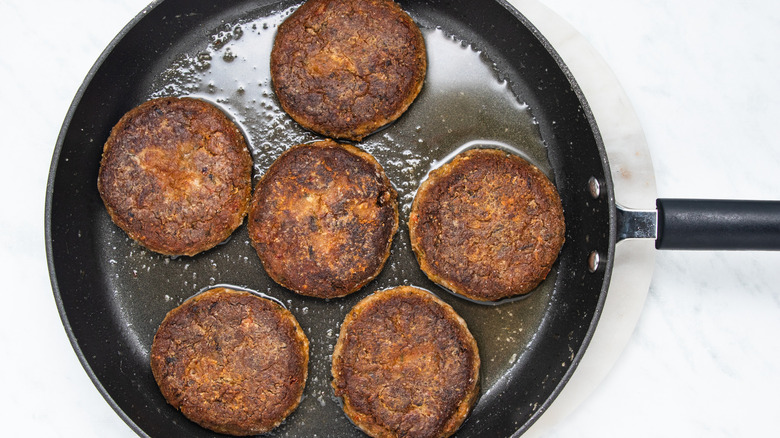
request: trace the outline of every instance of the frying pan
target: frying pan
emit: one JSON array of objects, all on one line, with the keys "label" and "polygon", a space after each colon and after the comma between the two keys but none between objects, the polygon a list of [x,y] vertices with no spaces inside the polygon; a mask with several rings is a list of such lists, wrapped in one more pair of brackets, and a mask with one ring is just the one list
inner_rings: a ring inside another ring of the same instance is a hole
[{"label": "frying pan", "polygon": [[[148,352],[154,332],[166,312],[204,287],[225,283],[257,290],[280,299],[298,317],[312,344],[312,359],[305,397],[297,411],[272,436],[361,436],[343,415],[329,388],[329,358],[342,317],[356,302],[371,291],[400,284],[413,284],[436,292],[465,318],[480,345],[484,365],[481,398],[458,436],[509,436],[523,433],[544,412],[571,376],[595,329],[609,284],[617,241],[634,237],[657,238],[659,248],[778,248],[777,204],[765,202],[659,200],[658,210],[638,212],[616,206],[607,158],[598,129],[582,93],[556,53],[528,20],[502,1],[399,2],[426,32],[426,41],[441,49],[450,39],[488,65],[490,81],[511,92],[531,116],[531,124],[517,121],[508,126],[522,133],[531,130],[543,140],[544,156],[540,158],[538,144],[497,140],[487,134],[506,124],[497,116],[476,120],[470,99],[449,101],[435,91],[436,53],[431,53],[431,75],[418,102],[397,123],[360,144],[376,155],[398,188],[402,203],[402,227],[394,242],[392,258],[380,276],[355,295],[327,302],[301,297],[276,286],[264,273],[242,228],[222,246],[195,257],[173,259],[150,253],[131,241],[110,222],[95,187],[102,145],[114,123],[129,109],[158,93],[195,94],[221,105],[241,125],[251,142],[258,176],[285,146],[312,138],[277,113],[262,72],[235,85],[235,91],[246,98],[230,100],[220,88],[226,79],[206,75],[219,65],[240,68],[241,53],[226,55],[233,42],[267,38],[273,32],[274,18],[298,4],[292,1],[261,1],[214,4],[208,1],[157,1],[135,18],[105,50],[78,92],[67,115],[55,149],[47,191],[46,218],[47,253],[54,294],[64,325],[79,358],[100,392],[134,431],[146,436],[210,435],[167,405],[157,389],[148,366]],[[425,171],[464,145],[511,147],[541,166],[556,182],[567,215],[567,241],[551,276],[525,300],[486,307],[450,296],[429,281],[417,270],[404,229],[408,203]],[[469,131],[442,135],[434,129],[443,115],[454,118],[444,126],[465,126]],[[726,227],[728,239],[713,244],[712,235],[724,229],[724,218],[741,226]],[[188,81],[193,68],[207,80],[196,90]],[[682,226],[707,220],[708,226],[697,235]],[[482,93],[463,94],[479,101],[486,98]],[[448,112],[431,114],[444,103]],[[467,133],[484,128],[478,136]]]}]

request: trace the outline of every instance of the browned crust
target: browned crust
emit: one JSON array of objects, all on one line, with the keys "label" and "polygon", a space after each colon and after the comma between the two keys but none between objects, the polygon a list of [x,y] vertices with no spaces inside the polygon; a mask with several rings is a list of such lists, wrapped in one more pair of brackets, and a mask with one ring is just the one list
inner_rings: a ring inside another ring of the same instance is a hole
[{"label": "browned crust", "polygon": [[456,293],[475,300],[491,301],[528,293],[546,278],[564,243],[565,227],[562,205],[556,188],[542,172],[522,158],[502,151],[490,149],[473,149],[459,155],[449,163],[432,172],[419,189],[412,206],[409,222],[411,244],[421,268],[431,280]]},{"label": "browned crust", "polygon": [[303,127],[330,137],[358,141],[379,128],[397,119],[408,108],[422,88],[427,66],[425,46],[421,32],[409,16],[392,0],[308,0],[279,26],[271,55],[271,76],[273,86],[282,108]]},{"label": "browned crust", "polygon": [[278,283],[300,294],[324,298],[340,297],[356,291],[379,274],[389,256],[392,239],[398,228],[397,195],[379,163],[369,154],[353,146],[340,144],[329,139],[318,142],[294,146],[281,155],[270,167],[256,187],[250,209],[248,223],[249,235],[267,273]]},{"label": "browned crust", "polygon": [[477,345],[464,320],[447,304],[427,291],[408,286],[376,292],[361,301],[346,315],[333,355],[332,372],[334,393],[343,400],[344,411],[353,423],[372,437],[448,437],[457,430],[468,415],[478,396],[480,360]]},{"label": "browned crust", "polygon": [[281,423],[299,404],[307,378],[309,351],[308,341],[294,316],[277,303],[248,292],[222,288],[215,288],[195,296],[168,313],[155,335],[151,350],[151,366],[154,377],[167,401],[191,420],[215,432],[237,435],[252,435],[269,431]]},{"label": "browned crust", "polygon": [[213,247],[226,239],[243,221],[250,200],[252,160],[242,133],[221,111],[211,104],[197,99],[168,97],[148,101],[127,112],[113,128],[104,148],[98,178],[98,189],[112,220],[132,238],[153,251],[168,255],[193,255]]}]

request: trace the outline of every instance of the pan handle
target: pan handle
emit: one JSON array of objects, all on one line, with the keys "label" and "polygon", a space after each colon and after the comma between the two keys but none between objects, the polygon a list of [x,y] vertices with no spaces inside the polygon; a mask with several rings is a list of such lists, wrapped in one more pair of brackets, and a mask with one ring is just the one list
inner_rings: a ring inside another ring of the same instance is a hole
[{"label": "pan handle", "polygon": [[657,211],[628,210],[619,206],[617,212],[618,240],[634,238],[655,238],[656,249],[670,250],[780,250],[780,201],[723,200],[677,199],[661,198],[656,201]]},{"label": "pan handle", "polygon": [[658,211],[658,235],[656,242],[656,249],[728,250],[780,250],[780,201],[715,200],[675,199],[658,199],[656,203]]}]

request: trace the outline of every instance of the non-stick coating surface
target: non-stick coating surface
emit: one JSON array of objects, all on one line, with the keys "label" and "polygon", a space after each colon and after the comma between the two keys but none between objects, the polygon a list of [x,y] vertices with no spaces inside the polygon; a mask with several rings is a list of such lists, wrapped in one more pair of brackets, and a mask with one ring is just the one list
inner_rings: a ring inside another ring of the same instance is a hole
[{"label": "non-stick coating surface", "polygon": [[[436,292],[462,315],[477,338],[483,362],[481,398],[458,436],[507,436],[525,431],[553,399],[572,372],[595,327],[607,287],[614,245],[613,196],[602,146],[588,110],[573,81],[527,21],[503,3],[464,0],[448,2],[399,2],[423,29],[431,49],[446,47],[448,38],[464,46],[495,71],[484,80],[508,88],[531,113],[534,123],[479,116],[482,94],[471,90],[437,93],[435,77],[458,76],[462,71],[442,72],[442,58],[430,52],[431,77],[419,99],[396,124],[358,144],[378,157],[401,194],[401,230],[394,240],[392,257],[381,275],[362,290],[344,299],[325,301],[298,296],[275,285],[263,271],[242,226],[227,243],[198,256],[173,259],[149,252],[131,241],[109,219],[95,187],[102,146],[113,124],[129,109],[158,93],[191,93],[216,102],[241,124],[251,142],[257,177],[287,144],[270,144],[281,141],[307,141],[318,138],[280,117],[260,72],[256,82],[237,83],[234,90],[246,100],[224,98],[224,77],[206,85],[206,92],[188,88],[186,72],[171,78],[171,68],[222,62],[240,64],[238,59],[209,57],[218,51],[224,55],[227,40],[250,37],[235,32],[236,28],[273,32],[274,21],[261,19],[288,11],[297,2],[237,2],[229,6],[217,2],[169,0],[157,3],[131,22],[100,58],[77,95],[65,121],[55,151],[47,196],[46,223],[48,258],[55,296],[66,328],[79,357],[98,388],[122,417],[140,434],[152,436],[211,436],[166,404],[148,369],[148,351],[155,331],[166,312],[202,288],[217,284],[231,284],[256,290],[279,299],[296,315],[312,344],[312,359],[305,397],[300,407],[272,436],[361,436],[344,416],[330,389],[330,356],[342,318],[357,301],[375,290],[407,283]],[[414,188],[436,162],[465,145],[506,146],[523,154],[553,175],[562,198],[567,222],[566,244],[550,278],[527,299],[493,306],[476,304],[451,296],[426,279],[415,263],[405,228]],[[595,274],[588,271],[587,256],[597,249],[607,261]],[[603,195],[595,200],[586,191],[591,176],[602,182]],[[286,133],[275,135],[258,128],[265,117]],[[539,155],[532,137],[540,135],[548,149],[548,161]],[[447,135],[432,136],[437,125],[448,126]]]}]

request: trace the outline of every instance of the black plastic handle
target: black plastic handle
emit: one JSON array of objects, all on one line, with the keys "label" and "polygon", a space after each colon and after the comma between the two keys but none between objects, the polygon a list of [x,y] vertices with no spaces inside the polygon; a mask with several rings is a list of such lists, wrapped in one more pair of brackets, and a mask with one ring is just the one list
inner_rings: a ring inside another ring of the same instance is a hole
[{"label": "black plastic handle", "polygon": [[780,250],[780,201],[709,200],[683,199],[658,199],[656,204],[658,213],[656,249],[723,250]]}]

